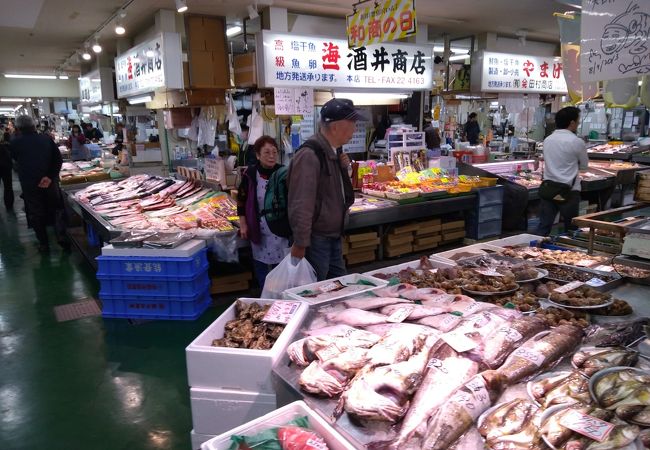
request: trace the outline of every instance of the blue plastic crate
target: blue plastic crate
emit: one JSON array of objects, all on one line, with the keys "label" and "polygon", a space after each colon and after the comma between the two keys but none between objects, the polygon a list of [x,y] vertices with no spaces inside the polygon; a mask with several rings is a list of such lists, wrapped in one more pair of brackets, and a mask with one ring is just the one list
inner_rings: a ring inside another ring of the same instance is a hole
[{"label": "blue plastic crate", "polygon": [[100,299],[102,302],[102,317],[107,318],[141,319],[186,320],[194,320],[201,316],[208,308],[211,304],[211,299],[209,287],[190,301],[178,298],[170,299],[167,297],[132,297],[128,298],[117,296],[113,296],[100,293]]},{"label": "blue plastic crate", "polygon": [[99,236],[96,232],[92,225],[88,224],[86,228],[87,241],[89,246],[94,247],[101,247],[101,240]]},{"label": "blue plastic crate", "polygon": [[498,186],[480,188],[475,191],[478,197],[478,206],[480,207],[494,205],[503,203],[504,191],[504,187],[500,185],[496,185]]},{"label": "blue plastic crate", "polygon": [[203,248],[190,257],[141,257],[101,256],[97,257],[98,266],[97,277],[192,277],[200,274],[208,263],[207,256],[207,248]]},{"label": "blue plastic crate", "polygon": [[207,270],[208,266],[206,264],[201,273],[193,277],[150,277],[146,276],[142,277],[118,277],[102,276],[98,275],[97,278],[100,282],[100,295],[102,294],[117,296],[128,296],[132,295],[147,296],[176,296],[191,297],[203,292],[206,286],[210,284],[210,280]]}]

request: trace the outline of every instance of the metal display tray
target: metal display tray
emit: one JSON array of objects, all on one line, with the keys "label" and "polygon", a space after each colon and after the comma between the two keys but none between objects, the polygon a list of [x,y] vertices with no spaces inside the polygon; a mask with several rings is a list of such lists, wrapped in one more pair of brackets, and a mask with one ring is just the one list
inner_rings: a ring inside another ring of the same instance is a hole
[{"label": "metal display tray", "polygon": [[[593,278],[598,278],[604,276],[611,277],[615,279],[600,286],[595,286],[588,284],[588,286],[598,291],[603,292],[611,290],[625,282],[623,278],[615,272],[608,272],[600,271],[588,268],[579,267],[568,265],[548,263],[541,264],[539,268],[546,268],[546,266],[556,266],[565,268],[588,274],[593,275]],[[545,279],[552,281],[567,283],[574,280],[563,280],[553,277],[550,273]]]}]

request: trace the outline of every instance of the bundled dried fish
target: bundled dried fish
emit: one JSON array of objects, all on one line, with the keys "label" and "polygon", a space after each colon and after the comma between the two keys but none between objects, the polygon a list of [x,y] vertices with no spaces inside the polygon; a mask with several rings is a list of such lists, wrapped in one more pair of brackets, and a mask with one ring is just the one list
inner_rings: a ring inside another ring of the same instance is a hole
[{"label": "bundled dried fish", "polygon": [[262,321],[265,315],[268,311],[271,305],[266,305],[262,306],[255,302],[251,303],[247,303],[237,300],[236,305],[236,319],[227,322],[224,328],[224,334],[223,338],[213,340],[211,346],[265,350],[271,349],[281,334],[285,327],[284,325],[268,323]]}]

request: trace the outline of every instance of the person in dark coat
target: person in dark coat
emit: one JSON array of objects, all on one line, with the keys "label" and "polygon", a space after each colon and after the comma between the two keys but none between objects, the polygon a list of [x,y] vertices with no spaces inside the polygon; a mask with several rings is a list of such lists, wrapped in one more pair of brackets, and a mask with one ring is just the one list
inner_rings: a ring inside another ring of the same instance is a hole
[{"label": "person in dark coat", "polygon": [[12,183],[12,161],[10,151],[10,144],[11,134],[7,131],[3,131],[0,135],[0,179],[4,188],[4,204],[7,211],[12,211],[14,203],[14,195]]},{"label": "person in dark coat", "polygon": [[255,274],[261,289],[263,289],[266,277],[272,268],[282,261],[289,249],[288,239],[277,236],[270,231],[264,217],[260,214],[264,207],[264,198],[269,178],[282,166],[277,163],[278,155],[278,149],[277,142],[269,136],[262,136],[256,140],[253,147],[257,160],[244,171],[240,185],[237,192],[237,207],[240,220],[240,233],[242,238],[250,241],[253,255]]},{"label": "person in dark coat", "polygon": [[39,252],[44,253],[49,251],[49,241],[47,231],[47,225],[54,225],[58,242],[66,250],[70,248],[70,244],[66,234],[63,202],[59,186],[59,174],[62,164],[62,156],[55,143],[47,136],[37,133],[34,121],[30,116],[21,116],[16,119],[16,127],[20,134],[11,141],[10,148],[12,158],[18,163],[18,173],[23,195],[28,224],[34,231],[39,242]]},{"label": "person in dark coat", "polygon": [[479,138],[480,132],[480,127],[477,120],[477,113],[473,112],[469,114],[467,123],[465,124],[464,131],[467,139],[471,145],[478,145]]},{"label": "person in dark coat", "polygon": [[85,123],[84,126],[83,131],[86,138],[90,141],[98,141],[103,138],[103,134],[98,128],[94,127],[93,127],[92,123]]}]

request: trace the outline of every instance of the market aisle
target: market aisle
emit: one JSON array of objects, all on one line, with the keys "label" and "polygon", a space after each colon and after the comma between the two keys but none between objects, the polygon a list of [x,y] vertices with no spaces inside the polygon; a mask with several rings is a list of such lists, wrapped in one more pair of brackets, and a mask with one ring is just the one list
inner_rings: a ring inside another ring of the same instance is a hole
[{"label": "market aisle", "polygon": [[70,449],[188,449],[191,420],[185,365],[184,347],[214,320],[219,311],[213,307],[195,322],[154,322],[131,324],[123,320],[106,320],[96,317],[58,323],[52,310],[54,306],[97,295],[98,285],[90,268],[76,251],[67,256],[55,246],[49,256],[42,257],[38,254],[32,232],[26,228],[22,201],[17,198],[15,214],[8,214],[0,208],[0,448],[9,450],[45,448]]}]

